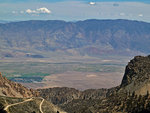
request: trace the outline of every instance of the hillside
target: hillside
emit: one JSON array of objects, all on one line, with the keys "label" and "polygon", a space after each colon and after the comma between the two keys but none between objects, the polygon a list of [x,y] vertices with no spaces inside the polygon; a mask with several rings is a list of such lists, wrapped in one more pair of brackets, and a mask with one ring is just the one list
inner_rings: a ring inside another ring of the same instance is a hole
[{"label": "hillside", "polygon": [[22,85],[18,83],[13,82],[9,80],[5,77],[4,78],[0,72],[0,113],[34,113],[58,113],[56,112],[63,113],[67,113],[65,112],[56,106],[51,103],[40,97],[38,97],[39,95],[38,91],[32,89],[28,89]]},{"label": "hillside", "polygon": [[150,56],[142,57],[144,56],[137,56],[132,60],[130,61],[126,67],[124,77],[123,77],[121,85],[113,88],[107,89],[92,90],[88,90],[81,92],[74,89],[65,88],[61,88],[43,89],[39,90],[42,97],[54,103],[54,104],[58,104],[61,108],[70,113],[98,113],[96,112],[105,113],[117,113],[115,112],[124,113],[149,113],[150,111],[150,97],[149,93],[150,85],[149,73],[150,63]]},{"label": "hillside", "polygon": [[145,53],[150,53],[150,47],[149,45],[150,41],[150,23],[141,22],[137,21],[123,20],[96,20],[89,20],[74,22],[68,22],[56,20],[41,21],[35,20],[30,21],[14,22],[10,23],[0,24],[0,44],[1,52],[0,57],[25,57],[40,58],[49,57],[53,55],[58,57],[58,53],[62,55],[88,55],[92,56],[109,55],[134,55],[140,52]]},{"label": "hillside", "polygon": [[122,90],[124,91],[125,90],[131,93],[135,92],[135,94],[140,95],[146,95],[148,90],[149,93],[150,91],[150,56],[145,57],[141,56],[138,56],[136,57],[132,60],[130,61],[126,67],[125,74],[122,80],[120,92]]},{"label": "hillside", "polygon": [[73,88],[61,87],[63,88],[57,87],[55,88],[39,89],[38,90],[40,94],[40,96],[53,103],[54,104],[59,105],[66,104],[76,99],[92,99],[90,98],[96,99],[100,99],[106,97],[107,89],[89,89],[84,91],[80,91]]},{"label": "hillside", "polygon": [[4,97],[0,96],[0,113],[58,113],[56,112],[63,113],[67,113],[65,112],[64,111],[60,109],[56,106],[45,100],[41,98],[33,97],[35,98],[20,98]]},{"label": "hillside", "polygon": [[35,97],[39,95],[38,92],[32,89],[28,89],[22,85],[18,83],[14,82],[13,82],[9,80],[5,77],[4,78],[0,72],[0,96],[16,97]]}]

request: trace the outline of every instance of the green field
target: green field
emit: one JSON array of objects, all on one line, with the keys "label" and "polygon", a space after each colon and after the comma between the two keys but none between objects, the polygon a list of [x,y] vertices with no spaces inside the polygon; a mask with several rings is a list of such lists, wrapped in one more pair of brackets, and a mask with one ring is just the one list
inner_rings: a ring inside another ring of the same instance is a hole
[{"label": "green field", "polygon": [[32,82],[34,81],[39,82],[46,76],[48,76],[52,74],[60,74],[68,71],[85,72],[110,72],[108,73],[115,72],[122,72],[124,71],[125,63],[117,62],[107,62],[105,63],[100,61],[96,63],[97,62],[92,63],[87,61],[88,62],[59,62],[55,63],[51,62],[34,62],[24,61],[14,62],[16,61],[11,62],[7,61],[8,62],[1,61],[0,64],[0,72],[2,72],[3,76],[5,76],[9,79],[14,81],[23,82]]}]

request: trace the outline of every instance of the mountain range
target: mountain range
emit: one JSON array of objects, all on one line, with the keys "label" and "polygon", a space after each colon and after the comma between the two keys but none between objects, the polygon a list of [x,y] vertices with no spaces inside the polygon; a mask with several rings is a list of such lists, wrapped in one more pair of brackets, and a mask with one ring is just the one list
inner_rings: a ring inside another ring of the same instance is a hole
[{"label": "mountain range", "polygon": [[[111,56],[115,55],[124,56],[139,54],[150,54],[150,23],[142,22],[138,21],[124,20],[97,20],[93,19],[91,20],[80,21],[74,22],[67,22],[59,20],[46,20],[48,21],[36,20],[15,22],[5,23],[0,23],[0,58],[40,58],[63,57],[63,55],[68,56],[97,56],[95,57],[104,56]],[[103,89],[90,89],[83,91],[78,90],[73,88],[63,87],[59,87],[43,89],[29,89],[18,83],[9,80],[0,73],[0,113],[67,113],[65,112],[72,113],[150,113],[150,94],[149,96],[150,88],[150,55],[148,56],[136,56],[126,65],[125,72],[120,85],[109,89],[101,88]],[[9,61],[6,59],[5,63]],[[15,65],[12,63],[13,67]]]},{"label": "mountain range", "polygon": [[6,23],[0,24],[0,46],[1,50],[0,57],[25,57],[40,58],[49,57],[55,53],[59,53],[67,55],[88,55],[92,56],[109,55],[134,55],[138,53],[146,53],[146,54],[150,52],[150,45],[149,47],[150,39],[150,23],[143,22],[139,21],[123,20],[97,20],[94,19],[90,20],[81,21],[73,22],[68,22],[57,20],[49,20],[45,21],[37,20],[26,21]]}]

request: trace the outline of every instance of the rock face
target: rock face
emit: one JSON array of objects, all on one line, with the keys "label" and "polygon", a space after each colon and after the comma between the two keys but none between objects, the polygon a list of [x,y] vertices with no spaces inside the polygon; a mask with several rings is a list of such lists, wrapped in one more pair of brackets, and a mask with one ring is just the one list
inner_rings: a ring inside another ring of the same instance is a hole
[{"label": "rock face", "polygon": [[122,80],[121,87],[122,90],[128,90],[126,91],[133,93],[131,92],[136,92],[134,93],[144,95],[147,93],[148,90],[150,93],[150,56],[142,57],[144,56],[137,56],[132,60],[130,61],[126,67],[124,76]]},{"label": "rock face", "polygon": [[22,85],[18,83],[13,82],[9,80],[5,77],[4,78],[0,72],[0,94],[1,96],[16,97],[33,97],[38,96],[38,92],[32,89],[28,89]]}]

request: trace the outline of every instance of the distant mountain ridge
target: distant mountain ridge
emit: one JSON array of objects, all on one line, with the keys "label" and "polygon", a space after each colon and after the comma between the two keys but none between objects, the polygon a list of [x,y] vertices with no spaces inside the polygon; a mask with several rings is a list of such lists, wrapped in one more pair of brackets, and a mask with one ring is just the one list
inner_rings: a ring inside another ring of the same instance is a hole
[{"label": "distant mountain ridge", "polygon": [[[150,23],[142,22],[138,21],[124,20],[98,20],[92,19],[94,20],[89,20],[73,22],[68,22],[56,20],[41,21],[36,20],[17,22],[8,23],[4,24],[0,24],[0,48],[5,49],[5,51],[1,51],[1,56],[6,56],[10,57],[15,56],[14,53],[21,55],[18,53],[31,53],[35,51],[52,51],[54,52],[59,50],[64,51],[69,53],[68,50],[72,49],[76,51],[82,55],[88,54],[89,55],[114,54],[129,54],[133,52],[137,52],[150,53],[150,47],[149,45],[150,41]],[[8,48],[8,52],[4,52],[7,50]]]}]

